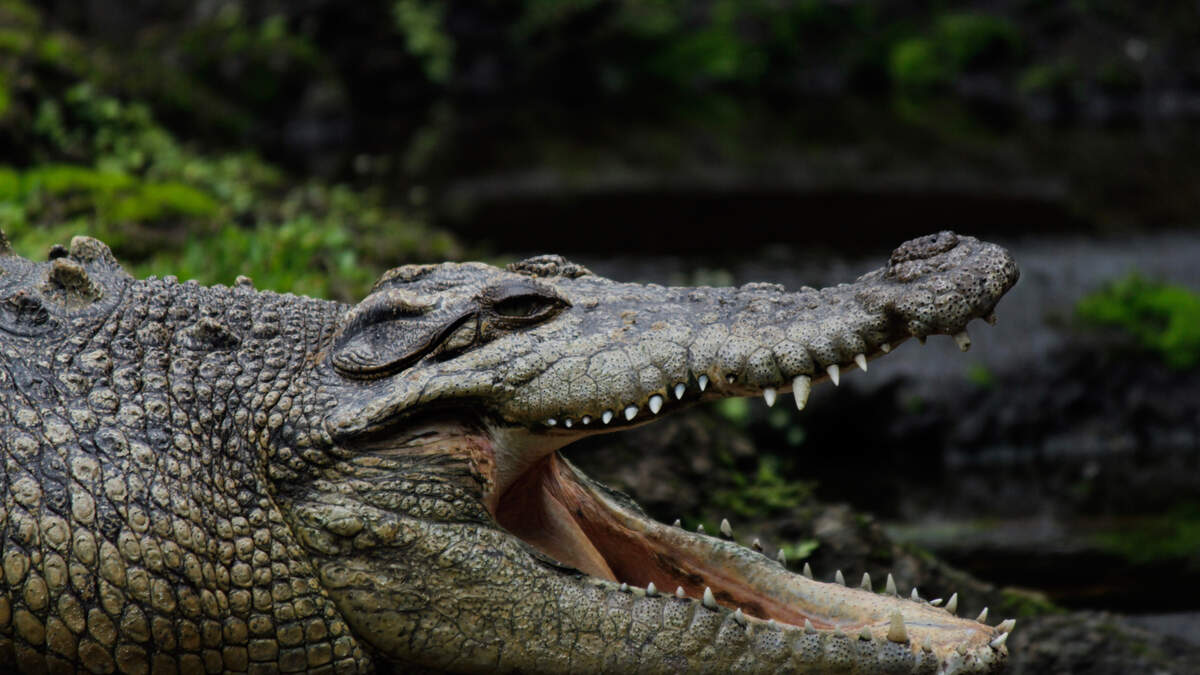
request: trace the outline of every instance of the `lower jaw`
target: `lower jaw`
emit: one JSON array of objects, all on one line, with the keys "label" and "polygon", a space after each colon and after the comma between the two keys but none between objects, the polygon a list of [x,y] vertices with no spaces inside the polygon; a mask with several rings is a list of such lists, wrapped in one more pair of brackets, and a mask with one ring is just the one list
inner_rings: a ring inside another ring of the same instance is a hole
[{"label": "lower jaw", "polygon": [[524,473],[499,499],[493,515],[503,527],[543,553],[590,576],[635,587],[652,586],[663,593],[681,593],[692,598],[704,598],[729,609],[741,609],[744,615],[810,629],[886,635],[895,616],[900,614],[913,641],[944,649],[986,647],[994,632],[989,626],[959,618],[927,603],[817,581],[786,571],[782,565],[738,544],[661,524],[641,513],[637,506],[584,476],[555,452]]}]

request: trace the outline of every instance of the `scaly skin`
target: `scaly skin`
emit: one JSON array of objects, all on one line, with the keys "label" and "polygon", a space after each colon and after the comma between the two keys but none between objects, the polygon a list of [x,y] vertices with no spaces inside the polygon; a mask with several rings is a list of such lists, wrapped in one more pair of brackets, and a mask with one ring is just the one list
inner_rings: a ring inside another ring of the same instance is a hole
[{"label": "scaly skin", "polygon": [[300,672],[388,672],[416,666],[451,671],[593,672],[982,672],[1003,664],[1008,625],[987,626],[925,603],[809,580],[737,544],[654,523],[627,499],[582,476],[555,451],[583,435],[643,423],[668,410],[719,397],[798,390],[801,403],[809,385],[912,336],[961,333],[969,319],[988,316],[1018,272],[1000,248],[946,232],[904,244],[888,267],[836,288],[789,293],[771,285],[686,289],[615,283],[551,255],[499,269],[480,264],[409,266],[390,271],[357,307],[254,290],[247,281],[231,288],[128,277],[101,243],[80,237],[41,265],[16,257],[0,239],[0,441],[4,464],[0,518],[4,539],[0,596],[0,666],[25,672]]}]

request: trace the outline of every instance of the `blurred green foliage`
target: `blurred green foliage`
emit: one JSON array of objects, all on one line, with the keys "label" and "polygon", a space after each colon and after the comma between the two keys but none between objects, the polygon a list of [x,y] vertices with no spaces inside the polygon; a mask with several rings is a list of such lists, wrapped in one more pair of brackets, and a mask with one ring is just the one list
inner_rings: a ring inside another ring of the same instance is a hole
[{"label": "blurred green foliage", "polygon": [[786,513],[794,513],[806,502],[812,499],[814,486],[813,482],[790,480],[785,476],[783,460],[778,456],[767,454],[757,457],[757,466],[752,472],[746,473],[731,471],[729,475],[731,487],[715,490],[712,495],[712,505],[722,513],[731,513],[747,518],[758,518]]},{"label": "blurred green foliage", "polygon": [[1118,280],[1079,300],[1076,309],[1077,315],[1086,322],[1116,327],[1133,336],[1141,347],[1156,354],[1170,367],[1181,370],[1190,369],[1200,363],[1200,294],[1184,287],[1148,280],[1135,273]]},{"label": "blurred green foliage", "polygon": [[397,26],[403,35],[409,53],[421,61],[426,75],[430,80],[439,83],[444,83],[449,79],[453,62],[454,44],[452,40],[441,28],[444,19],[445,5],[436,1],[406,0],[396,0],[393,11]]},{"label": "blurred green foliage", "polygon": [[1186,502],[1175,505],[1167,513],[1137,517],[1135,523],[1126,523],[1118,529],[1093,535],[1093,541],[1102,548],[1122,556],[1132,562],[1141,564],[1171,559],[1190,560],[1193,564],[1200,565],[1200,502]]},{"label": "blurred green foliage", "polygon": [[930,35],[909,37],[896,43],[890,54],[889,69],[893,82],[903,90],[925,90],[948,85],[964,73],[991,67],[1002,67],[1017,60],[1021,51],[1021,39],[1017,27],[1005,18],[981,12],[948,13],[935,18]]},{"label": "blurred green foliage", "polygon": [[[65,242],[76,233],[104,239],[136,274],[173,274],[207,283],[232,283],[239,274],[254,274],[259,287],[352,300],[360,297],[380,271],[403,262],[441,260],[462,255],[459,246],[448,234],[436,231],[384,202],[381,192],[308,180],[290,180],[284,172],[250,152],[206,152],[181,142],[157,120],[150,105],[106,91],[104,74],[89,68],[81,54],[87,47],[58,33],[43,31],[37,13],[17,0],[3,0],[0,17],[21,23],[19,40],[0,32],[0,144],[16,148],[0,162],[0,225],[19,252],[36,259],[52,244]],[[281,38],[283,28],[279,21],[264,23],[249,43],[229,37],[235,48]]]}]

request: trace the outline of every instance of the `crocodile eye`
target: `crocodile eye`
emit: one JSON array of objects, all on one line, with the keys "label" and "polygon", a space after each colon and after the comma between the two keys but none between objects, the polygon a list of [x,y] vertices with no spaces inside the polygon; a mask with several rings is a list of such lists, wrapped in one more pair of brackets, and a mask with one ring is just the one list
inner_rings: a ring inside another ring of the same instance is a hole
[{"label": "crocodile eye", "polygon": [[554,309],[557,304],[551,300],[538,295],[527,294],[509,297],[497,302],[493,307],[496,314],[508,318],[530,319],[538,318]]}]

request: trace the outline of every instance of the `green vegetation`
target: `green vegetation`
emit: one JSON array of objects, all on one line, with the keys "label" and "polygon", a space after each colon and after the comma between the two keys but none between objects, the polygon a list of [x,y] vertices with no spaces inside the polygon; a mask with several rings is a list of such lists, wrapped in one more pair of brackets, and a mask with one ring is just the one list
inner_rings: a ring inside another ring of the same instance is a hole
[{"label": "green vegetation", "polygon": [[[0,163],[0,225],[18,251],[32,258],[42,257],[50,245],[67,241],[75,234],[88,234],[105,240],[136,275],[173,274],[207,283],[232,283],[239,274],[255,273],[259,287],[351,300],[360,296],[383,269],[406,262],[457,257],[462,251],[450,236],[430,228],[385,203],[379,191],[290,179],[279,169],[251,152],[204,152],[181,142],[157,120],[151,106],[107,91],[104,73],[82,67],[84,46],[57,33],[41,31],[38,14],[17,1],[0,3],[0,16],[22,23],[21,40],[0,37],[0,114],[0,142],[21,149]],[[265,21],[252,35],[227,36],[237,49],[264,50],[287,37],[281,18]],[[303,48],[294,44],[285,53],[298,57]],[[237,25],[236,17],[217,18]]]},{"label": "green vegetation", "polygon": [[1136,518],[1136,523],[1126,523],[1121,527],[1110,532],[1104,532],[1093,535],[1092,540],[1097,546],[1137,564],[1142,564],[1169,559],[1181,559],[1188,560],[1200,567],[1200,502],[1184,502],[1176,505],[1164,514],[1149,515]]},{"label": "green vegetation", "polygon": [[787,480],[783,470],[783,461],[775,455],[762,455],[757,458],[757,468],[749,475],[732,470],[729,476],[731,487],[718,489],[713,492],[712,503],[720,512],[729,512],[746,518],[757,518],[784,513],[794,513],[802,504],[811,499],[814,486],[811,482]]},{"label": "green vegetation", "polygon": [[933,28],[928,36],[914,36],[898,41],[891,50],[889,61],[889,72],[894,83],[903,90],[925,90],[946,86],[963,73],[988,68],[1002,67],[1016,60],[1021,50],[1021,39],[1017,28],[1005,18],[983,13],[970,12],[941,15],[935,19]]},{"label": "green vegetation", "polygon": [[1077,315],[1086,322],[1099,325],[1114,326],[1131,335],[1142,348],[1155,354],[1171,368],[1182,370],[1190,369],[1200,364],[1200,294],[1187,288],[1148,280],[1135,273],[1113,282],[1080,300],[1076,308]]},{"label": "green vegetation", "polygon": [[973,363],[968,366],[966,374],[967,380],[980,389],[989,389],[995,387],[995,375],[984,365],[980,363]]}]

